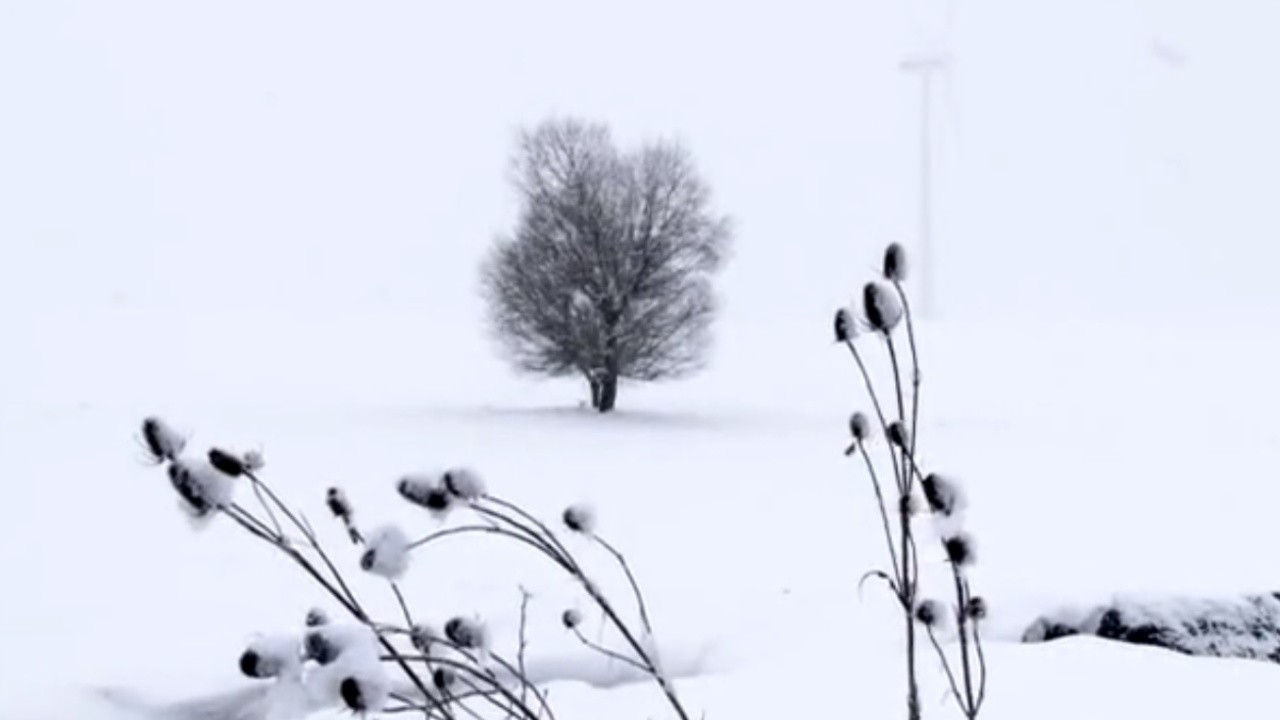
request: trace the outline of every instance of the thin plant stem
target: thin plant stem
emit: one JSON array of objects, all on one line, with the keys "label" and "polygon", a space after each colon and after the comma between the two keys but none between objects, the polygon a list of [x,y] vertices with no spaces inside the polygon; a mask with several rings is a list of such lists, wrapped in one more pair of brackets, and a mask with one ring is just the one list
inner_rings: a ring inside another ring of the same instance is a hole
[{"label": "thin plant stem", "polygon": [[906,293],[900,281],[894,281],[893,284],[903,307],[912,365],[912,393],[910,451],[914,456],[917,447],[916,442],[919,412],[919,395],[922,382],[913,316],[910,303]]},{"label": "thin plant stem", "polygon": [[969,642],[967,630],[967,605],[968,593],[961,570],[956,564],[952,563],[952,571],[959,610],[957,614],[962,672],[965,693],[962,708],[969,717],[973,717],[975,713],[975,702],[972,671],[969,653]]},{"label": "thin plant stem", "polygon": [[[349,590],[341,591],[318,571],[310,562],[295,549],[274,538],[260,530],[261,520],[256,525],[241,515],[253,516],[238,506],[233,506],[239,513],[229,512],[225,513],[253,535],[274,546],[290,558],[318,583],[354,617],[363,624],[373,627],[372,621]],[[381,645],[396,658],[396,662],[419,690],[429,699],[430,697],[425,683],[401,656],[396,647],[379,632],[373,632]],[[297,520],[291,511],[285,514],[305,534],[309,534],[308,526]],[[453,720],[452,715],[445,706],[440,706],[439,710],[446,719]],[[313,544],[322,557],[326,557],[311,534]],[[265,485],[264,489],[278,504],[283,505]],[[329,567],[336,573],[336,569],[330,563]],[[347,588],[343,581],[340,587]],[[341,583],[340,572],[338,578]]]},{"label": "thin plant stem", "polygon": [[609,602],[585,576],[579,575],[579,580],[592,598],[610,620],[646,667],[649,674],[656,681],[681,720],[689,720],[689,716],[679,699],[673,685],[635,637],[628,626],[623,622]]},{"label": "thin plant stem", "polygon": [[[856,363],[877,416],[880,422],[882,432],[887,436],[889,425],[887,418],[883,411],[879,397],[865,363],[852,340],[848,339],[845,343]],[[895,479],[901,489],[901,475],[902,471],[899,466],[898,458],[895,453],[889,452],[893,466]]]},{"label": "thin plant stem", "polygon": [[899,599],[903,600],[902,578],[898,566],[898,560],[887,510],[882,490],[874,464],[867,453],[865,444],[858,442],[858,448],[870,475],[883,527],[886,542],[891,559],[891,566],[895,581],[898,587]]},{"label": "thin plant stem", "polygon": [[964,702],[954,673],[944,651],[931,628],[926,627],[926,632],[934,648],[947,677],[952,694],[963,710]]},{"label": "thin plant stem", "polygon": [[415,625],[412,615],[405,598],[398,584],[394,581],[389,581],[389,585],[396,599],[400,609],[408,627],[411,628]]},{"label": "thin plant stem", "polygon": [[641,663],[622,654],[604,647],[592,641],[583,635],[579,629],[573,628],[573,632],[582,644],[588,648],[609,658],[623,663],[646,674],[651,671]]},{"label": "thin plant stem", "polygon": [[638,582],[624,556],[611,544],[601,537],[593,534],[592,539],[612,554],[625,573],[637,603],[639,614],[647,633],[652,637],[653,631],[643,596]]},{"label": "thin plant stem", "polygon": [[[527,612],[530,594],[522,585],[521,590],[520,617],[518,637],[517,666],[522,677],[527,677],[526,664],[527,636]],[[521,693],[521,701],[527,704],[527,691],[522,684]]]},{"label": "thin plant stem", "polygon": [[526,522],[539,529],[548,541],[556,547],[562,555],[572,563],[572,556],[568,549],[563,544],[555,533],[543,522],[516,504],[491,495],[485,495],[481,498],[523,518]]},{"label": "thin plant stem", "polygon": [[441,530],[409,544],[408,548],[412,550],[421,548],[431,543],[444,538],[476,533],[487,534],[494,534],[512,539],[526,544],[545,556],[567,571],[577,574],[572,568],[567,558],[560,557],[558,553],[551,553],[546,546],[524,535],[504,528],[487,525],[470,525]]}]

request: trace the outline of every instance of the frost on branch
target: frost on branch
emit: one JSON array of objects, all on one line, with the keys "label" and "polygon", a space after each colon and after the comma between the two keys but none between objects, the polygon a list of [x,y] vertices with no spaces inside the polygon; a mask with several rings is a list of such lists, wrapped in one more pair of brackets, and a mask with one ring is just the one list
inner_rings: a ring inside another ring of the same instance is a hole
[{"label": "frost on branch", "polygon": [[394,526],[384,526],[371,533],[367,541],[367,548],[360,558],[361,568],[369,572],[390,579],[397,579],[405,573],[409,564],[409,549],[410,541],[403,531]]}]

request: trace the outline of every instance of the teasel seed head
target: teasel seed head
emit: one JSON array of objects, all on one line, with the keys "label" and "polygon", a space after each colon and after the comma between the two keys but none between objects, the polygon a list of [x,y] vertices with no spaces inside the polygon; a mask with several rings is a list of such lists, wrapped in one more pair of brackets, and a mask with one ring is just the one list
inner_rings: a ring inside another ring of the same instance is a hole
[{"label": "teasel seed head", "polygon": [[944,609],[941,603],[935,600],[929,599],[925,599],[918,602],[914,610],[914,616],[917,622],[929,628],[935,628],[940,625],[944,617]]},{"label": "teasel seed head", "polygon": [[907,259],[905,250],[901,244],[895,242],[888,245],[884,253],[883,268],[883,275],[886,280],[896,283],[901,282],[907,278]]},{"label": "teasel seed head", "polygon": [[572,630],[578,627],[581,623],[583,619],[581,612],[575,609],[567,609],[562,614],[561,620],[565,628]]},{"label": "teasel seed head", "polygon": [[967,567],[974,563],[975,557],[972,538],[967,534],[962,532],[943,539],[944,548],[948,561],[958,567]]},{"label": "teasel seed head", "polygon": [[965,610],[966,616],[973,620],[981,620],[986,618],[988,614],[988,607],[985,599],[981,596],[972,596],[966,604]]},{"label": "teasel seed head", "polygon": [[873,330],[887,336],[896,328],[903,318],[903,309],[896,297],[881,284],[872,282],[865,285],[863,291],[863,309],[867,324]]},{"label": "teasel seed head", "polygon": [[590,508],[581,504],[576,504],[565,509],[562,516],[563,523],[571,531],[590,535],[594,532],[596,521],[594,511]]},{"label": "teasel seed head", "polygon": [[856,336],[857,330],[855,321],[851,312],[845,308],[839,308],[834,317],[834,329],[835,341],[839,343],[844,343],[853,340]]}]

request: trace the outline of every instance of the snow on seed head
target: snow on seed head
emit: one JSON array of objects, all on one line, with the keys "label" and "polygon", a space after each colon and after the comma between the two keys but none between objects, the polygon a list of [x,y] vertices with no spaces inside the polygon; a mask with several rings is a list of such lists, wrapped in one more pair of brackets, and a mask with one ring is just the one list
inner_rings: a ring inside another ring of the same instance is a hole
[{"label": "snow on seed head", "polygon": [[265,461],[261,450],[248,450],[243,455],[243,465],[250,471],[256,471],[262,469],[265,465]]},{"label": "snow on seed head", "polygon": [[410,640],[412,645],[421,652],[428,655],[432,652],[433,645],[441,641],[441,635],[437,629],[429,625],[417,624],[410,629]]},{"label": "snow on seed head", "polygon": [[155,462],[171,461],[176,459],[184,450],[187,440],[157,416],[151,416],[144,419],[142,426],[142,438],[149,454]]},{"label": "snow on seed head", "polygon": [[346,676],[339,682],[339,695],[345,707],[358,714],[378,713],[382,710],[389,696],[390,688],[384,672],[379,668],[363,668],[361,672]]},{"label": "snow on seed head", "polygon": [[972,538],[966,533],[961,532],[943,539],[944,548],[948,561],[959,567],[964,567],[974,564],[975,556]]},{"label": "snow on seed head", "polygon": [[464,501],[475,501],[485,494],[486,489],[482,479],[471,469],[458,467],[448,470],[443,474],[442,483],[445,490],[452,495]]},{"label": "snow on seed head", "polygon": [[891,282],[900,282],[906,279],[907,273],[907,260],[905,250],[901,244],[895,242],[887,246],[884,255],[882,271],[884,278]]},{"label": "snow on seed head", "polygon": [[950,517],[964,509],[964,499],[962,491],[954,481],[932,472],[922,480],[923,493],[931,511],[944,517]]},{"label": "snow on seed head", "polygon": [[305,625],[308,627],[316,627],[329,624],[330,620],[328,614],[321,608],[316,607],[309,610],[305,617]]},{"label": "snow on seed head", "polygon": [[973,620],[978,620],[985,619],[988,614],[988,607],[984,598],[980,596],[973,596],[966,602],[965,612],[968,617]]},{"label": "snow on seed head", "polygon": [[888,426],[886,435],[891,444],[899,448],[906,449],[909,443],[909,433],[905,425],[902,421],[894,421]]},{"label": "snow on seed head", "polygon": [[306,659],[312,660],[321,665],[329,665],[348,653],[377,656],[376,637],[368,627],[357,625],[322,624],[309,629],[303,637],[303,654]]},{"label": "snow on seed head", "polygon": [[583,619],[581,612],[575,609],[567,609],[562,614],[561,620],[564,627],[571,630],[577,628],[581,623]]},{"label": "snow on seed head", "polygon": [[921,505],[918,499],[913,493],[909,495],[904,495],[899,497],[898,502],[899,513],[906,517],[915,517],[921,512]]},{"label": "snow on seed head", "polygon": [[438,690],[445,691],[449,689],[457,680],[457,674],[452,668],[446,667],[438,667],[433,671],[432,678],[432,683]]},{"label": "snow on seed head", "polygon": [[914,616],[916,620],[926,627],[933,628],[939,627],[945,615],[943,605],[936,600],[926,599],[918,603],[914,611]]},{"label": "snow on seed head", "polygon": [[415,474],[402,477],[397,483],[396,490],[404,499],[413,504],[426,509],[438,517],[446,515],[453,505],[454,497],[443,483],[441,478],[436,476],[423,474]]},{"label": "snow on seed head", "polygon": [[360,558],[361,568],[368,572],[390,579],[396,579],[403,575],[409,564],[409,541],[404,532],[397,527],[388,525],[377,529],[370,534],[367,541],[367,548]]},{"label": "snow on seed head", "polygon": [[572,531],[589,535],[593,533],[596,525],[596,518],[593,509],[583,504],[574,504],[564,510],[562,517],[563,522],[568,529]]},{"label": "snow on seed head", "polygon": [[389,697],[390,683],[380,660],[375,636],[365,628],[344,628],[350,632],[345,636],[333,632],[333,641],[347,641],[338,654],[329,661],[312,670],[306,677],[307,692],[311,697],[322,704],[338,705],[360,713],[375,713],[381,710]]},{"label": "snow on seed head", "polygon": [[488,645],[487,630],[480,621],[458,616],[451,619],[445,624],[444,632],[449,641],[461,648],[474,649],[485,649]]},{"label": "snow on seed head", "polygon": [[239,668],[244,675],[254,678],[272,678],[288,675],[300,667],[301,661],[299,640],[296,636],[271,636],[255,639],[239,657]]},{"label": "snow on seed head", "polygon": [[247,469],[244,459],[231,452],[217,448],[211,448],[208,453],[208,460],[213,467],[223,473],[233,478],[241,477]]},{"label": "snow on seed head", "polygon": [[872,282],[865,285],[863,291],[863,310],[867,324],[872,330],[887,335],[893,331],[903,318],[903,309],[898,300],[885,287],[878,283]]},{"label": "snow on seed head", "polygon": [[849,423],[849,431],[853,438],[860,443],[864,442],[870,437],[870,424],[865,414],[859,411],[854,413],[850,416]]},{"label": "snow on seed head", "polygon": [[167,470],[171,484],[182,500],[182,506],[196,519],[203,519],[229,504],[233,494],[234,484],[231,478],[219,472],[203,458],[183,457],[172,462]]}]

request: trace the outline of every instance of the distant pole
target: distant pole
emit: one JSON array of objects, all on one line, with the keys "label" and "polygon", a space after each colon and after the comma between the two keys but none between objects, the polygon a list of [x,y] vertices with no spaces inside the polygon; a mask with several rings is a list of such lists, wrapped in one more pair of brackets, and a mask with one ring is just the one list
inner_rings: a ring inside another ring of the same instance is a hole
[{"label": "distant pole", "polygon": [[918,249],[922,303],[921,317],[932,318],[936,316],[935,301],[934,255],[932,229],[932,193],[931,90],[933,73],[944,69],[949,61],[944,55],[922,55],[907,58],[900,65],[902,70],[919,75],[921,87],[920,147],[919,154],[920,168]]}]

